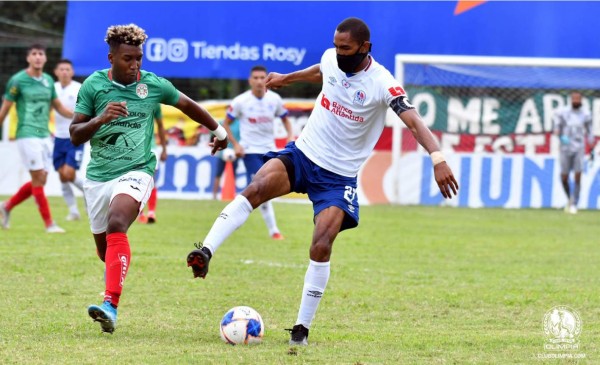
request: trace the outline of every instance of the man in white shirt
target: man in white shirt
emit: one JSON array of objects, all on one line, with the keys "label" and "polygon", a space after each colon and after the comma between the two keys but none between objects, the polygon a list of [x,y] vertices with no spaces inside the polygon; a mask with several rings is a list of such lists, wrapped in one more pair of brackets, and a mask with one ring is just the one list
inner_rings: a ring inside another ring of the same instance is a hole
[{"label": "man in white shirt", "polygon": [[[293,131],[291,123],[287,117],[288,111],[284,108],[282,99],[277,93],[266,89],[265,82],[267,75],[267,69],[262,66],[256,66],[251,69],[249,81],[251,89],[234,98],[228,109],[224,125],[237,156],[243,159],[247,174],[247,184],[250,184],[255,175],[264,164],[262,157],[265,153],[275,150],[274,123],[279,116],[286,129],[288,142],[293,141]],[[259,206],[261,213],[269,231],[269,235],[274,239],[279,240],[284,238],[277,226],[273,207],[271,201],[267,201]],[[240,138],[238,142],[229,126],[237,119],[239,120]]]},{"label": "man in white shirt", "polygon": [[[78,209],[76,199],[71,184],[83,192],[83,179],[77,176],[76,172],[80,167],[83,156],[84,145],[75,146],[71,143],[69,129],[71,122],[71,118],[66,118],[55,112],[55,135],[53,155],[53,162],[55,170],[59,173],[62,189],[63,197],[69,208],[68,221],[79,220],[81,216]],[[58,80],[54,85],[59,101],[69,109],[74,110],[81,83],[72,80],[74,73],[72,62],[67,59],[61,59],[56,65],[54,73]]]},{"label": "man in white shirt", "polygon": [[245,222],[252,210],[267,200],[292,192],[307,193],[313,204],[315,226],[310,251],[310,262],[305,276],[298,318],[291,332],[290,345],[307,345],[308,332],[330,275],[330,259],[333,243],[339,231],[358,226],[358,208],[356,186],[358,170],[372,151],[383,129],[388,106],[395,111],[411,131],[416,139],[430,154],[434,168],[435,179],[443,196],[448,199],[457,194],[458,185],[435,139],[407,98],[403,89],[388,71],[369,55],[371,48],[369,27],[359,18],[347,18],[337,26],[333,41],[335,47],[324,52],[320,64],[285,75],[274,73],[268,75],[266,84],[267,88],[277,88],[301,81],[322,83],[323,87],[307,123],[297,141],[289,143],[284,150],[265,154],[266,163],[258,172],[251,184],[222,211],[200,247],[189,254],[186,260],[196,276],[205,277],[211,257],[228,236]]}]

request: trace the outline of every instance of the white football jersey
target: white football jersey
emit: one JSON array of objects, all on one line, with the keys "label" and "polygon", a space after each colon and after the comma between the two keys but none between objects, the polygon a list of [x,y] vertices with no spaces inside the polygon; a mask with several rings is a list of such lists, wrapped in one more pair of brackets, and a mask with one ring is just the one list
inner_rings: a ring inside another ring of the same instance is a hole
[{"label": "white football jersey", "polygon": [[[60,82],[55,82],[54,86],[59,100],[65,107],[74,111],[78,92],[82,84],[76,81],[71,81],[71,83],[64,88],[61,86]],[[72,119],[64,117],[55,111],[55,137],[65,139],[70,138],[69,126],[70,126]]]},{"label": "white football jersey", "polygon": [[322,168],[343,176],[350,177],[356,176],[361,166],[371,153],[383,130],[388,106],[393,99],[406,94],[397,80],[381,65],[370,56],[370,63],[364,70],[349,76],[338,68],[335,49],[326,50],[321,59],[320,67],[323,79],[323,88],[317,99],[313,110],[301,134],[296,142],[297,147],[313,162]]},{"label": "white football jersey", "polygon": [[284,108],[282,98],[276,93],[270,90],[266,92],[263,98],[258,98],[252,94],[251,89],[234,98],[227,112],[229,118],[240,120],[240,138],[239,143],[244,149],[245,153],[256,154],[263,154],[267,152],[275,150],[274,127],[274,120],[278,117],[283,117],[287,115],[288,111]]}]

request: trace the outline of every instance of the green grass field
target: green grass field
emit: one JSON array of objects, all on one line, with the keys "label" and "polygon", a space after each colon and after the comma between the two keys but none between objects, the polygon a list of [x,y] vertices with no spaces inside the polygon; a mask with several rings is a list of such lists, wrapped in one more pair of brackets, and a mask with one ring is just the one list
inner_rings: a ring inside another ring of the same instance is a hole
[{"label": "green grass field", "polygon": [[[87,316],[86,306],[102,302],[103,264],[95,255],[95,247],[86,221],[65,223],[66,209],[60,198],[49,199],[57,221],[69,232],[63,235],[44,234],[40,218],[31,199],[12,212],[10,231],[0,231],[0,364],[239,364],[296,364],[543,364],[600,363],[599,345],[600,229],[598,212],[581,212],[573,217],[557,210],[512,210],[382,206],[362,207],[360,228],[340,234],[334,246],[331,278],[311,330],[308,347],[289,349],[287,331],[296,319],[312,233],[311,206],[275,203],[278,222],[286,241],[271,241],[258,211],[224,244],[211,261],[211,269],[206,280],[194,279],[184,260],[194,241],[202,239],[223,206],[224,202],[159,200],[158,221],[155,225],[134,224],[129,232],[133,258],[119,309],[118,327],[113,335],[100,333],[100,327]],[[583,360],[539,359],[537,354],[548,354],[542,320],[548,309],[563,304],[578,311],[583,322],[579,354],[586,354]],[[219,337],[218,324],[225,311],[236,305],[250,305],[260,312],[267,327],[263,343],[257,346],[228,346]]]}]

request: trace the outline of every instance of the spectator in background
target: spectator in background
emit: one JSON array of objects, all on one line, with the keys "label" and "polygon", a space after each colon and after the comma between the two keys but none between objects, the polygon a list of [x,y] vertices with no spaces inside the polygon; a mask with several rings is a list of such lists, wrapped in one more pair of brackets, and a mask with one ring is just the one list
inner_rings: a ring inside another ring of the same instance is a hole
[{"label": "spectator in background", "polygon": [[166,132],[168,144],[175,146],[182,146],[186,145],[186,140],[184,131],[185,119],[180,117],[177,122],[175,126],[168,128]]},{"label": "spectator in background", "polygon": [[[592,119],[590,113],[582,108],[582,95],[578,92],[571,92],[571,105],[564,108],[558,111],[555,116],[555,133],[560,139],[560,151],[559,155],[561,170],[561,179],[562,185],[567,197],[567,203],[564,209],[566,213],[576,214],[580,193],[580,188],[581,172],[583,167],[586,145],[586,141],[591,147],[594,143],[594,137],[592,131]],[[574,173],[575,185],[572,193],[569,182],[569,175],[572,170]]]},{"label": "spectator in background", "polygon": [[[247,184],[250,184],[255,175],[264,164],[262,156],[267,152],[275,150],[274,122],[279,116],[285,127],[288,135],[287,139],[289,143],[294,140],[292,124],[287,117],[288,111],[284,108],[282,98],[272,90],[267,90],[265,83],[267,76],[267,69],[262,66],[255,66],[251,70],[248,82],[250,86],[249,90],[234,98],[227,112],[224,126],[227,131],[235,150],[236,156],[243,158],[247,176]],[[269,200],[261,204],[259,208],[271,236],[273,239],[280,240],[284,238],[277,227],[274,210],[271,201]],[[234,138],[229,127],[236,118],[240,123],[240,140]]]},{"label": "spectator in background", "polygon": [[[152,138],[152,151],[156,157],[156,164],[154,177],[154,181],[156,181],[157,173],[161,162],[167,161],[167,145],[161,108],[160,104],[158,104],[153,111],[154,123],[155,121],[154,135],[157,135],[161,146],[161,152],[159,155],[156,143],[156,137]],[[142,209],[138,218],[138,222],[152,224],[156,222],[157,191],[156,185],[154,185],[148,200],[148,214],[145,216]]]},{"label": "spectator in background", "polygon": [[188,145],[192,146],[196,146],[210,143],[211,138],[211,134],[209,130],[203,126],[198,126],[194,132],[194,133],[190,138],[187,144]]},{"label": "spectator in background", "polygon": [[[69,129],[72,118],[66,118],[56,112],[55,119],[55,133],[53,157],[54,168],[58,172],[61,183],[63,197],[69,209],[66,221],[80,220],[81,216],[77,206],[77,202],[71,184],[83,193],[83,179],[75,173],[80,167],[83,157],[84,145],[75,146],[71,143]],[[55,66],[54,73],[58,80],[54,85],[55,90],[59,99],[64,106],[72,110],[74,110],[78,92],[82,84],[73,80],[74,73],[72,62],[67,59],[61,59]]]},{"label": "spectator in background", "polygon": [[44,46],[37,44],[29,47],[26,56],[28,67],[12,76],[8,82],[2,104],[0,108],[0,128],[12,105],[16,104],[18,120],[16,138],[23,163],[30,172],[31,180],[23,185],[8,201],[0,203],[0,225],[5,229],[9,229],[9,219],[11,210],[16,206],[33,195],[46,228],[46,233],[64,233],[65,231],[54,222],[44,190],[51,161],[51,146],[49,126],[49,115],[51,106],[60,114],[67,118],[73,118],[73,112],[64,106],[58,98],[54,86],[54,81],[50,75],[42,71],[47,59]]}]

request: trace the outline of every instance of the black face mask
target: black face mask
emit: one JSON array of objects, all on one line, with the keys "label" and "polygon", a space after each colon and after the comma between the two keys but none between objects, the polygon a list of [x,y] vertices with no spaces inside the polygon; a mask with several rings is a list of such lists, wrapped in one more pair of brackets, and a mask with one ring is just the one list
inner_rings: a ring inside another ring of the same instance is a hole
[{"label": "black face mask", "polygon": [[363,53],[359,53],[360,47],[355,54],[351,55],[344,55],[336,54],[337,61],[339,69],[346,73],[354,73],[356,69],[365,58],[371,50],[372,45],[370,45],[368,52]]}]

